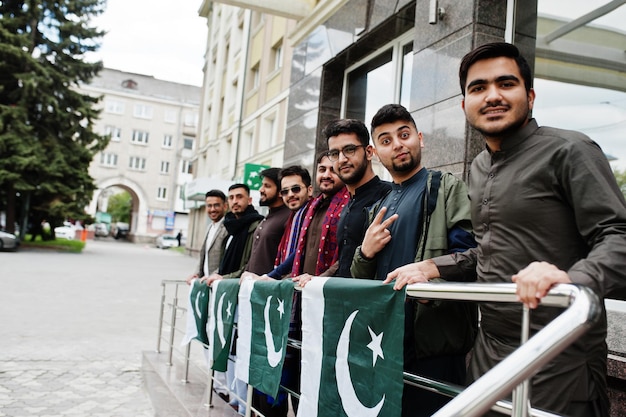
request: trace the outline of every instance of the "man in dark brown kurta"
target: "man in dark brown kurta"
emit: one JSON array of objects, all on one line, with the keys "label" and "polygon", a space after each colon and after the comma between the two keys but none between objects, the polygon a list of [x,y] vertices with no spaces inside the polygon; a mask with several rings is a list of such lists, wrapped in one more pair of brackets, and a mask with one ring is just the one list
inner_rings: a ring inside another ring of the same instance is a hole
[{"label": "man in dark brown kurta", "polygon": [[[539,306],[540,300],[555,283],[573,283],[588,286],[602,298],[626,285],[626,203],[604,154],[597,144],[581,133],[539,126],[529,115],[535,99],[530,68],[514,45],[502,43],[482,45],[467,55],[461,63],[460,82],[464,97],[463,106],[468,122],[485,136],[486,148],[472,163],[469,185],[473,224],[478,247],[460,254],[445,256],[399,268],[388,275],[387,281],[396,280],[395,288],[440,276],[446,279],[476,273],[478,282],[516,282],[519,299],[531,308],[531,333],[538,331],[559,313],[556,309]],[[602,302],[602,314],[599,322],[541,370],[531,381],[531,402],[533,406],[570,416],[609,416],[608,398],[606,390],[606,313]],[[480,308],[482,320],[469,371],[471,378],[478,378],[498,363],[519,345],[521,306],[498,303],[483,303]]]}]

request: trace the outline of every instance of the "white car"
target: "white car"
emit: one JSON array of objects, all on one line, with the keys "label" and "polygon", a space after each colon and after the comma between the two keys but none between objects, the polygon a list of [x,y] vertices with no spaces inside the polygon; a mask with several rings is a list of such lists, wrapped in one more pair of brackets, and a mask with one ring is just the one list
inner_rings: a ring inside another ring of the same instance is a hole
[{"label": "white car", "polygon": [[166,234],[162,234],[164,235],[159,235],[156,239],[156,247],[159,248],[166,249],[172,247],[179,247],[178,242],[175,236]]},{"label": "white car", "polygon": [[15,250],[19,245],[19,242],[16,236],[13,234],[2,231],[0,231],[0,250],[7,249]]},{"label": "white car", "polygon": [[64,222],[64,226],[60,226],[55,228],[54,230],[55,236],[57,239],[65,239],[72,240],[75,238],[76,232],[76,228],[72,224],[68,222]]}]

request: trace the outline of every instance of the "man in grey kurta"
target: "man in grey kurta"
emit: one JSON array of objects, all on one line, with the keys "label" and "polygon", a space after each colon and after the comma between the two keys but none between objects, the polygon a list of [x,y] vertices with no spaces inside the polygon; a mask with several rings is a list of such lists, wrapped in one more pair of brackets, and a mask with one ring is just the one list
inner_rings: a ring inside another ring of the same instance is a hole
[{"label": "man in grey kurta", "polygon": [[[461,63],[460,82],[464,97],[463,106],[468,122],[485,136],[486,148],[472,163],[469,184],[473,224],[478,244],[476,249],[403,267],[389,274],[387,281],[396,280],[395,287],[439,276],[445,278],[477,273],[478,282],[516,282],[519,299],[531,308],[531,333],[538,331],[560,312],[538,305],[553,284],[570,283],[586,285],[602,297],[626,285],[626,203],[604,154],[597,144],[581,133],[539,126],[529,115],[536,95],[531,87],[530,68],[515,46],[503,43],[482,45],[467,55]],[[570,416],[609,416],[606,387],[606,314],[603,302],[600,321],[531,379],[531,402],[533,406]],[[471,378],[479,378],[519,345],[521,306],[496,303],[484,303],[480,306],[482,321],[469,371]]]}]

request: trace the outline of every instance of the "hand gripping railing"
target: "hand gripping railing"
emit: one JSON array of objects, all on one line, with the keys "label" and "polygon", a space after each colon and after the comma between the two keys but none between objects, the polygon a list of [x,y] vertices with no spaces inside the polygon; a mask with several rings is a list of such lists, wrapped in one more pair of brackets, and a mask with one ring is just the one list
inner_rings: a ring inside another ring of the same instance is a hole
[{"label": "hand gripping railing", "polygon": [[[435,414],[434,417],[471,416],[480,416],[519,385],[531,377],[542,367],[583,334],[599,319],[601,311],[600,300],[589,288],[568,284],[561,284],[554,287],[541,301],[541,305],[567,308],[566,310],[513,352],[504,360],[468,387]],[[415,298],[500,302],[518,302],[515,284],[486,284],[466,283],[424,284],[407,285],[407,294]],[[515,397],[512,411],[513,415],[526,415],[526,406],[528,402],[528,389],[522,389]],[[538,409],[533,415],[541,415]]]}]

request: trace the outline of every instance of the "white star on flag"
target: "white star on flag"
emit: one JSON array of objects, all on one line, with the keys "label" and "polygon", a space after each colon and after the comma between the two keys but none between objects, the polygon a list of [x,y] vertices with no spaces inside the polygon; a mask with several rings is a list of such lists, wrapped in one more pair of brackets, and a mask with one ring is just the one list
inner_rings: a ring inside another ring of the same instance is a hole
[{"label": "white star on flag", "polygon": [[368,325],[368,329],[372,340],[367,346],[372,352],[373,363],[372,366],[375,366],[377,359],[377,357],[381,357],[381,359],[384,359],[384,356],[381,345],[382,341],[383,333],[382,331],[379,335],[376,335],[372,329]]},{"label": "white star on flag", "polygon": [[258,177],[260,175],[259,172],[251,172],[250,174],[250,178]]},{"label": "white star on flag", "polygon": [[278,305],[277,310],[280,314],[280,315],[281,320],[284,313],[284,302],[282,299],[278,299]]},{"label": "white star on flag", "polygon": [[231,312],[232,303],[229,299],[228,304],[226,311],[229,318],[230,316],[231,318],[232,313]]}]

